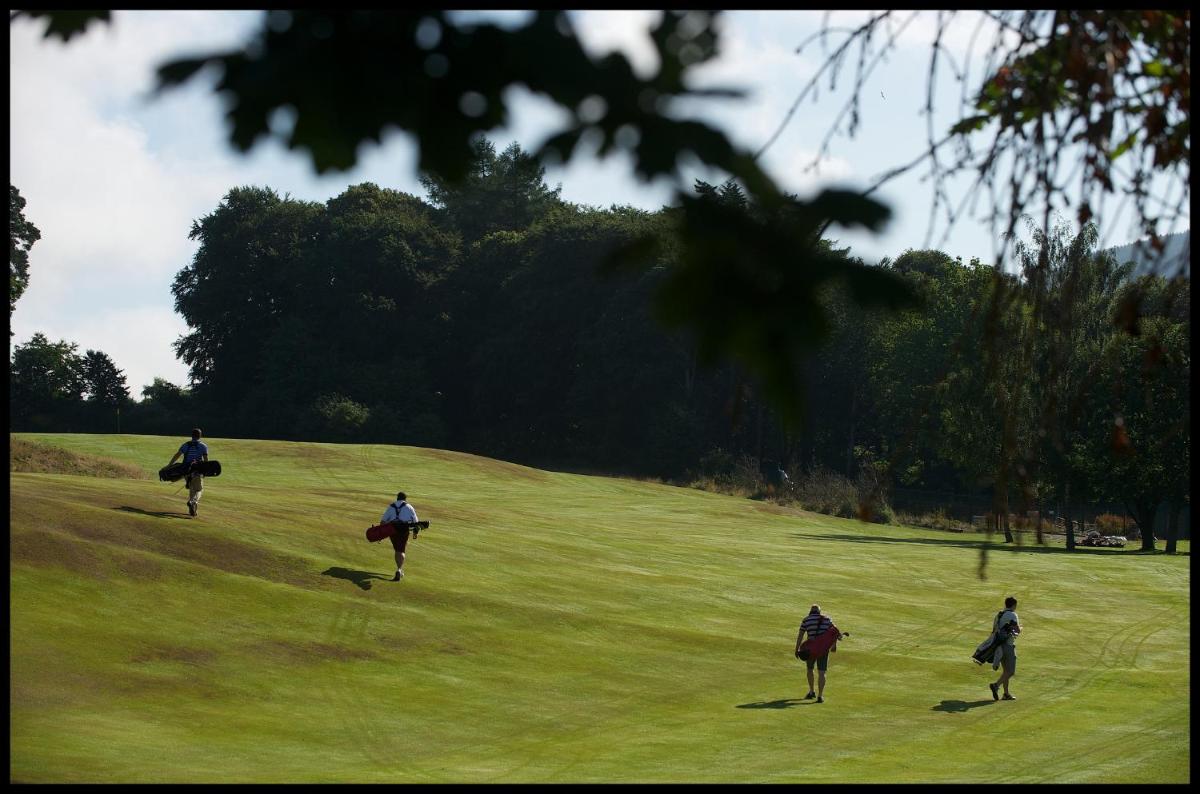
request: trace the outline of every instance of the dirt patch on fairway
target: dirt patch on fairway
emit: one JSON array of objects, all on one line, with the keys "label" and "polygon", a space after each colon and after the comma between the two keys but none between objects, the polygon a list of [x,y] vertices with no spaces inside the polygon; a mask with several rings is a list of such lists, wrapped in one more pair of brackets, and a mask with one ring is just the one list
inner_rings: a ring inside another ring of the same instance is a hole
[{"label": "dirt patch on fairway", "polygon": [[385,491],[381,497],[380,492],[361,489],[344,488],[346,489],[306,489],[303,494],[307,497],[330,497],[336,499],[343,499],[352,504],[358,504],[363,498],[377,501],[387,499],[390,493]]},{"label": "dirt patch on fairway", "polygon": [[752,506],[756,512],[762,512],[775,515],[799,516],[806,512],[798,508],[790,508],[767,502],[759,502],[755,501]]},{"label": "dirt patch on fairway", "polygon": [[10,535],[10,559],[12,563],[28,564],[38,567],[59,566],[75,573],[81,573],[91,578],[104,580],[109,578],[100,566],[96,565],[95,555],[89,552],[84,545],[56,533],[35,533],[23,532]]},{"label": "dirt patch on fairway", "polygon": [[452,641],[446,641],[423,633],[417,636],[390,633],[371,638],[373,642],[387,648],[389,658],[401,658],[406,653],[417,653],[426,652],[430,650],[451,655],[466,655],[471,653],[471,649]]},{"label": "dirt patch on fairway", "polygon": [[[70,705],[79,710],[87,700],[87,696],[101,689],[97,680],[74,669],[60,656],[44,652],[38,654],[37,674],[26,673],[12,674],[10,678],[10,715],[35,711],[55,709]],[[17,651],[23,655],[33,656],[23,651]]]},{"label": "dirt patch on fairway", "polygon": [[339,474],[346,474],[351,470],[364,468],[364,461],[354,445],[319,446],[314,443],[301,443],[282,444],[271,450],[278,462],[298,470],[326,475],[326,482],[330,479],[337,481]]},{"label": "dirt patch on fairway", "polygon": [[290,661],[314,663],[324,661],[343,661],[366,660],[378,658],[380,654],[372,650],[320,642],[297,642],[279,640],[255,644],[256,652],[262,652],[269,658],[284,657]]},{"label": "dirt patch on fairway", "polygon": [[123,580],[156,581],[163,579],[167,576],[165,566],[148,555],[129,553],[115,555],[114,563]]},{"label": "dirt patch on fairway", "polygon": [[536,482],[545,482],[550,479],[546,472],[512,463],[478,456],[467,453],[452,452],[434,449],[423,449],[421,453],[437,460],[454,463],[465,463],[482,472],[495,475],[507,475]]},{"label": "dirt patch on fairway", "polygon": [[76,574],[99,580],[108,580],[116,577],[123,580],[146,581],[158,581],[166,577],[165,565],[149,556],[132,550],[108,546],[98,550],[93,544],[79,541],[70,536],[51,531],[43,533],[20,532],[12,535],[10,542],[10,558],[12,562],[43,568],[57,566]]},{"label": "dirt patch on fairway", "polygon": [[319,445],[315,442],[276,442],[270,446],[269,453],[273,458],[287,457],[294,458],[306,463],[323,464],[342,463],[355,460],[355,456],[351,454],[352,447],[343,445],[326,446]]},{"label": "dirt patch on fairway", "polygon": [[[61,507],[49,497],[41,496],[14,504],[10,517],[14,526],[35,526],[38,531],[13,534],[11,543],[13,559],[41,566],[58,565],[95,577],[106,578],[95,558],[114,559],[116,568],[133,576],[153,579],[163,574],[162,565],[151,556],[158,555],[205,566],[228,573],[250,576],[312,589],[320,589],[320,583],[313,580],[310,561],[218,534],[228,530],[189,520],[165,521],[151,513],[122,507],[101,511],[107,515],[89,515],[86,511],[61,515]],[[104,544],[108,547],[102,551],[89,549],[89,542]]]},{"label": "dirt patch on fairway", "polygon": [[215,651],[204,649],[169,646],[149,649],[137,652],[130,658],[130,662],[137,664],[162,661],[180,663],[192,665],[204,665],[216,659],[218,655]]},{"label": "dirt patch on fairway", "polygon": [[277,580],[290,569],[299,571],[308,567],[301,559],[270,551],[255,545],[209,534],[202,536],[183,537],[176,535],[159,538],[164,552],[177,558],[211,567],[229,573],[254,576]]},{"label": "dirt patch on fairway", "polygon": [[111,458],[77,453],[50,445],[10,437],[10,472],[62,474],[124,479],[151,479],[150,474],[131,464]]}]

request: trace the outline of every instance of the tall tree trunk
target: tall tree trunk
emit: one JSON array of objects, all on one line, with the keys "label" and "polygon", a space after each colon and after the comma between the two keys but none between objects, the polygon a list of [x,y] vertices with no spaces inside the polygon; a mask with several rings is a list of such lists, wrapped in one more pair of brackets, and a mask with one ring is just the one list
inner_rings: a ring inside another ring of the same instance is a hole
[{"label": "tall tree trunk", "polygon": [[690,409],[692,402],[692,397],[696,375],[697,363],[697,355],[690,345],[686,345],[684,349],[685,364],[684,369],[684,385],[685,403]]},{"label": "tall tree trunk", "polygon": [[756,427],[756,460],[761,464],[763,458],[764,446],[764,432],[763,428],[764,422],[764,404],[761,398],[757,400]]},{"label": "tall tree trunk", "polygon": [[1000,523],[1004,533],[1006,543],[1013,543],[1014,539],[1011,530],[1009,518],[1008,478],[1007,466],[1002,462],[1000,468],[1000,473],[996,487],[996,501]]},{"label": "tall tree trunk", "polygon": [[846,469],[845,473],[848,478],[853,476],[853,453],[855,437],[855,415],[857,399],[857,386],[852,384],[851,388],[850,413],[849,431],[848,435],[846,457]]},{"label": "tall tree trunk", "polygon": [[1133,516],[1141,532],[1142,546],[1143,551],[1155,551],[1154,521],[1157,511],[1158,503],[1150,502],[1148,503],[1138,503],[1133,506]]},{"label": "tall tree trunk", "polygon": [[1067,551],[1074,551],[1075,545],[1073,515],[1070,500],[1070,488],[1068,483],[1064,488],[1064,503],[1066,514],[1064,517],[1065,522],[1066,544]]},{"label": "tall tree trunk", "polygon": [[1168,554],[1175,554],[1177,545],[1179,518],[1183,504],[1182,500],[1171,499],[1169,503],[1169,511],[1165,552]]},{"label": "tall tree trunk", "polygon": [[800,469],[804,472],[809,472],[813,469],[814,447],[814,423],[812,407],[814,394],[812,356],[806,356],[800,366],[801,375],[803,379],[801,387],[803,398],[800,408],[801,414],[799,418],[799,437]]}]

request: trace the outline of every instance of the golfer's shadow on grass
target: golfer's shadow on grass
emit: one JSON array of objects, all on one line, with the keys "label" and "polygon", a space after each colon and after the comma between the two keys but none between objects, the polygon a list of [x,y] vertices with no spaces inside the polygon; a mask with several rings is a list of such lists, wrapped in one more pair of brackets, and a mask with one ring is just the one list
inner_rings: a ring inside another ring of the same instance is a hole
[{"label": "golfer's shadow on grass", "polygon": [[977,707],[992,705],[995,701],[991,699],[987,699],[968,702],[959,700],[944,700],[940,703],[932,707],[931,710],[952,713],[961,713]]},{"label": "golfer's shadow on grass", "polygon": [[736,708],[743,709],[783,709],[799,705],[805,705],[809,702],[816,702],[797,698],[792,698],[788,699],[780,699],[772,701],[759,701],[737,705]]},{"label": "golfer's shadow on grass", "polygon": [[325,575],[347,580],[352,582],[363,590],[368,590],[372,588],[371,580],[375,579],[386,581],[391,581],[390,577],[374,573],[338,567],[332,567],[322,573]]},{"label": "golfer's shadow on grass", "polygon": [[170,518],[185,519],[190,517],[186,513],[178,512],[150,511],[130,506],[123,506],[115,509],[121,511],[162,518]]}]

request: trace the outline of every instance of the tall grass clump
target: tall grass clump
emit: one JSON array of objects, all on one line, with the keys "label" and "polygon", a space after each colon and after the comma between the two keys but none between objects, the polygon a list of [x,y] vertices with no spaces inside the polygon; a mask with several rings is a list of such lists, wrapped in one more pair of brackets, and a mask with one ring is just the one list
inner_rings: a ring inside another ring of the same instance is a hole
[{"label": "tall grass clump", "polygon": [[793,483],[792,494],[796,502],[803,508],[811,511],[844,518],[855,518],[859,513],[859,490],[855,483],[838,473],[826,468],[819,467],[808,472],[797,472],[792,478]]},{"label": "tall grass clump", "polygon": [[932,511],[920,513],[896,512],[896,522],[909,526],[924,527],[945,531],[958,532],[974,531],[974,527],[970,524],[947,515],[944,508],[937,508]]},{"label": "tall grass clump", "polygon": [[768,495],[769,488],[761,472],[760,462],[757,458],[746,455],[735,456],[721,449],[714,449],[701,458],[698,472],[690,478],[689,487],[701,490],[748,498],[761,499]]},{"label": "tall grass clump", "polygon": [[149,475],[139,467],[115,459],[99,456],[75,453],[68,450],[22,439],[15,439],[10,437],[10,472],[64,474],[123,479],[150,479]]},{"label": "tall grass clump", "polygon": [[787,471],[790,482],[786,485],[770,481],[764,476],[761,460],[749,455],[736,456],[716,448],[701,459],[698,472],[691,475],[685,484],[689,487],[712,492],[797,506],[805,510],[843,518],[851,518],[873,523],[890,524],[896,522],[895,514],[887,499],[886,476],[876,467],[864,464],[854,480],[827,468],[819,467],[805,472],[794,466]]}]

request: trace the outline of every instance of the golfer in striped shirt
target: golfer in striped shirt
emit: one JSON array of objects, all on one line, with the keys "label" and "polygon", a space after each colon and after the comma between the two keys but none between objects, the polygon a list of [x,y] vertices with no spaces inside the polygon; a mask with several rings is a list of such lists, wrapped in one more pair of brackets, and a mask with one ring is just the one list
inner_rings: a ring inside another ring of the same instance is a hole
[{"label": "golfer in striped shirt", "polygon": [[[818,703],[823,703],[823,692],[825,685],[829,651],[815,659],[811,658],[805,660],[809,690],[804,699],[811,699],[815,697]],[[796,644],[796,651],[798,655],[800,647],[806,636],[810,639],[821,635],[833,627],[833,622],[830,617],[821,613],[820,605],[813,604],[808,615],[804,618],[800,626]],[[813,671],[815,665],[818,672],[818,679],[817,688],[814,693],[814,678]]]}]

